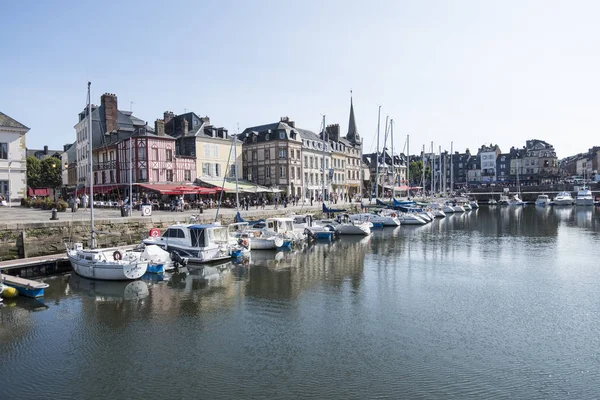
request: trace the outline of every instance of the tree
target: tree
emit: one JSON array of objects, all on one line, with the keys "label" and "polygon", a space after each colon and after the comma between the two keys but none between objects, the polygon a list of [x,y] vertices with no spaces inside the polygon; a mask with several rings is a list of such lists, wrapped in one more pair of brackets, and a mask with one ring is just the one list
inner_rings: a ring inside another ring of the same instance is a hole
[{"label": "tree", "polygon": [[41,163],[39,159],[33,156],[29,156],[26,160],[27,172],[27,185],[32,188],[37,188],[42,186],[41,177]]},{"label": "tree", "polygon": [[[410,178],[411,182],[420,182],[422,186],[425,186],[425,182],[421,182],[423,174],[423,162],[420,160],[410,162],[409,166]],[[425,170],[425,181],[427,182],[430,178],[431,172],[429,164]]]},{"label": "tree", "polygon": [[61,160],[55,157],[48,157],[40,163],[41,169],[40,167],[41,184],[45,187],[56,189],[62,185],[62,181]]}]

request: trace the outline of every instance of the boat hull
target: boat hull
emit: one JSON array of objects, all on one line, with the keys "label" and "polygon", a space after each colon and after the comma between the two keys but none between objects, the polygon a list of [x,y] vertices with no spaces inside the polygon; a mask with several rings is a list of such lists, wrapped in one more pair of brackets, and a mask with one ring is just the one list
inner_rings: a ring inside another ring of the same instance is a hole
[{"label": "boat hull", "polygon": [[578,206],[593,206],[594,204],[593,198],[589,197],[591,198],[576,198],[575,203]]},{"label": "boat hull", "polygon": [[88,263],[69,254],[68,257],[74,272],[85,278],[100,280],[111,280],[118,281],[139,279],[146,271],[148,266],[147,262],[138,261],[138,262],[118,264],[114,263],[92,262]]}]

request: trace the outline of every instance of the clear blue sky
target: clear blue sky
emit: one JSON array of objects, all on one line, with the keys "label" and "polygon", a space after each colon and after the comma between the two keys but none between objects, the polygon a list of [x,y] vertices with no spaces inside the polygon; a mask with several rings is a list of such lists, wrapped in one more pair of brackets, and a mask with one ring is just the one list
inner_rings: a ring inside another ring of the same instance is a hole
[{"label": "clear blue sky", "polygon": [[3,39],[0,81],[0,110],[30,127],[26,145],[37,149],[46,144],[57,149],[75,140],[74,124],[86,101],[86,82],[92,80],[93,102],[97,104],[103,92],[117,93],[120,109],[128,110],[132,101],[134,114],[152,124],[166,109],[178,113],[193,111],[230,130],[276,121],[283,115],[296,120],[297,126],[318,131],[322,113],[327,115],[327,123],[341,123],[343,133],[347,131],[350,88],[353,92],[358,130],[365,140],[365,151],[374,151],[378,104],[382,106],[382,121],[388,115],[395,120],[396,148],[411,134],[411,153],[418,153],[423,144],[449,149],[452,140],[455,150],[476,149],[483,144],[496,143],[506,152],[511,146],[522,147],[529,138],[545,139],[555,146],[560,157],[582,152],[600,141],[600,30],[598,1],[353,1],[347,0],[257,1],[23,1],[4,3],[0,35]]}]

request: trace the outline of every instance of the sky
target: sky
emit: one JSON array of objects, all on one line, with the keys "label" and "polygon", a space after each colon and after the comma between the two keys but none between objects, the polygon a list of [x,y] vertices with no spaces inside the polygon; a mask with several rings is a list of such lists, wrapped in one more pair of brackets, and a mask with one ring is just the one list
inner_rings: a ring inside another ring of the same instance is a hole
[{"label": "sky", "polygon": [[27,134],[27,147],[59,149],[75,140],[75,123],[86,104],[87,82],[91,80],[93,103],[98,105],[104,92],[117,94],[119,109],[127,110],[151,124],[167,110],[179,114],[192,111],[233,132],[288,116],[300,127],[318,132],[324,114],[327,124],[339,123],[343,133],[347,132],[351,89],[358,130],[364,140],[364,152],[375,152],[379,105],[381,109],[381,143],[386,117],[394,119],[394,150],[405,151],[406,136],[410,134],[410,154],[419,153],[423,145],[442,149],[473,152],[482,145],[498,144],[504,153],[513,146],[522,147],[528,139],[542,139],[554,145],[559,158],[580,153],[597,144],[600,127],[600,24],[596,23],[600,10],[599,1],[482,1],[468,0],[444,1],[264,0],[242,1],[155,0],[123,1],[72,1],[48,2],[26,0],[4,3],[0,37],[4,38],[0,68],[0,110],[32,129]]}]

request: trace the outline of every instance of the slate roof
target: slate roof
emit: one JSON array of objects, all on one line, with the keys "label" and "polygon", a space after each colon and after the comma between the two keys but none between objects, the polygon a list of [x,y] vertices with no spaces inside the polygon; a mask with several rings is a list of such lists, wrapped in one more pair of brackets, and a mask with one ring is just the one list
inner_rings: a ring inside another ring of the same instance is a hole
[{"label": "slate roof", "polygon": [[346,137],[351,143],[355,143],[355,144],[360,142],[360,138],[356,125],[354,113],[352,97],[351,98],[351,103],[349,120],[348,131]]},{"label": "slate roof", "polygon": [[0,127],[5,127],[9,128],[26,130],[30,130],[31,129],[24,125],[5,114],[1,112],[0,113]]}]

